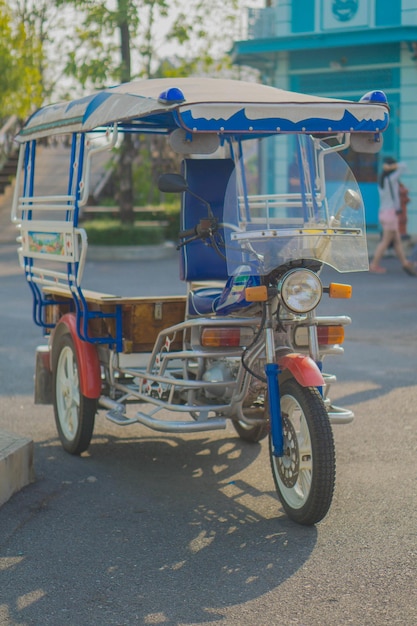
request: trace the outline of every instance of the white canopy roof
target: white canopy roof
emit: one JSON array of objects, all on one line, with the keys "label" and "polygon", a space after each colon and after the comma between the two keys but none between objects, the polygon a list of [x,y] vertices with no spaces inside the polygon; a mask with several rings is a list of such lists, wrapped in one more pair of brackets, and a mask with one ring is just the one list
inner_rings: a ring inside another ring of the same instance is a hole
[{"label": "white canopy roof", "polygon": [[388,126],[388,108],[384,94],[379,91],[369,93],[359,102],[326,98],[291,92],[255,83],[224,79],[202,78],[163,78],[161,79],[139,80],[104,89],[86,97],[63,103],[49,105],[38,110],[30,117],[16,138],[20,142],[55,134],[91,131],[117,123],[120,129],[128,129],[139,131],[169,132],[180,126],[190,133],[199,132],[213,132],[222,135],[238,135],[246,137],[263,134],[281,133],[380,132]]}]

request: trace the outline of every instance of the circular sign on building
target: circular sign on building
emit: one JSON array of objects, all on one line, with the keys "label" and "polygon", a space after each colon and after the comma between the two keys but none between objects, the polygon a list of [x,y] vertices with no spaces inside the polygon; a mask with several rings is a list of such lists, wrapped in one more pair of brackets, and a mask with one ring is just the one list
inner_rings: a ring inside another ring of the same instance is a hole
[{"label": "circular sign on building", "polygon": [[369,3],[365,0],[321,0],[321,25],[323,30],[332,29],[341,30],[367,26],[369,18]]},{"label": "circular sign on building", "polygon": [[335,18],[341,22],[345,22],[353,19],[356,14],[358,10],[359,0],[333,0],[332,7],[332,12]]}]

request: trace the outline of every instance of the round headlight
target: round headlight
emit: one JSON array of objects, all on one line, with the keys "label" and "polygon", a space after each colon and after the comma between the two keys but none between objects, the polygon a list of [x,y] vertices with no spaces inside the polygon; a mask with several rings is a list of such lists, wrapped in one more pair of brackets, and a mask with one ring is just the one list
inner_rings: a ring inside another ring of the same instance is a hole
[{"label": "round headlight", "polygon": [[320,302],[322,295],[322,285],[320,280],[316,274],[310,270],[306,269],[295,269],[286,274],[280,282],[279,287],[281,298],[285,306],[294,313],[306,313],[314,309]]}]

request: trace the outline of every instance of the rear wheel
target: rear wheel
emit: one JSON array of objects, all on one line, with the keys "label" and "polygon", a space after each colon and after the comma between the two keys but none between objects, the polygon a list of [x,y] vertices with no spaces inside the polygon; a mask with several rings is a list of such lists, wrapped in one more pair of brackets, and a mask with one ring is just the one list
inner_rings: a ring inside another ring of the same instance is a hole
[{"label": "rear wheel", "polygon": [[263,439],[268,435],[269,431],[269,424],[265,423],[253,425],[248,425],[246,422],[240,421],[236,422],[233,422],[234,427],[240,438],[244,440],[252,443],[256,443]]},{"label": "rear wheel", "polygon": [[270,457],[273,476],[278,495],[287,514],[292,520],[305,525],[315,524],[325,517],[331,504],[335,481],[335,452],[333,436],[327,412],[321,396],[316,389],[303,387],[294,380],[287,380],[280,387],[284,442],[284,453],[282,457],[273,456],[272,442],[270,437]]},{"label": "rear wheel", "polygon": [[251,417],[256,417],[263,420],[255,423],[247,422],[243,420],[233,421],[233,425],[240,438],[248,442],[255,443],[259,442],[268,435],[270,430],[269,421],[265,416],[265,410],[263,405],[255,408],[251,407],[248,411],[248,409],[243,413],[250,412]]},{"label": "rear wheel", "polygon": [[80,390],[79,367],[73,341],[68,333],[58,339],[58,344],[55,349],[57,355],[53,372],[53,400],[56,425],[61,442],[65,450],[71,454],[78,455],[87,449],[92,437],[97,406],[97,400],[85,397]]},{"label": "rear wheel", "polygon": [[[251,376],[248,393],[243,404],[243,416],[247,421],[243,419],[233,421],[233,425],[240,438],[248,442],[257,443],[266,437],[270,431],[270,426],[267,412],[265,408],[267,402],[265,390],[257,377]],[[263,363],[258,360],[253,366],[259,375],[262,373]]]}]

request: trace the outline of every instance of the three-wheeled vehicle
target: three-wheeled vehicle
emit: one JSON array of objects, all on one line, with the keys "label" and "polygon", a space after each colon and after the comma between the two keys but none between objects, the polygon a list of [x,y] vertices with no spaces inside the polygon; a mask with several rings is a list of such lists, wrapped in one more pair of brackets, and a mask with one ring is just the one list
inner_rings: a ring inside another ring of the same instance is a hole
[{"label": "three-wheeled vehicle", "polygon": [[[332,405],[327,392],[334,377],[322,372],[323,357],[343,352],[344,326],[351,321],[347,316],[323,316],[315,313],[323,296],[350,297],[350,285],[332,283],[324,287],[319,276],[324,263],[341,272],[368,270],[363,201],[358,186],[340,151],[378,152],[389,115],[385,94],[372,91],[356,102],[304,95],[254,83],[206,78],[135,80],[71,102],[43,107],[31,116],[16,138],[21,145],[12,217],[20,232],[20,261],[33,296],[33,318],[49,339],[36,353],[35,402],[53,404],[57,429],[63,446],[69,453],[80,454],[90,446],[97,409],[105,409],[107,418],[121,425],[139,423],[157,431],[184,433],[226,428],[229,422],[244,441],[257,442],[268,436],[272,472],[278,495],[288,516],[301,524],[315,524],[328,513],[335,483],[335,452],[331,423],[350,423],[353,412]],[[135,134],[138,141],[152,133],[163,135],[180,162],[177,171],[160,172],[159,191],[179,194],[181,205],[178,256],[181,279],[187,283],[186,296],[126,297],[82,289],[88,242],[79,220],[89,196],[91,167],[97,153],[113,149],[122,133]],[[38,184],[37,153],[45,140],[61,135],[71,144],[65,190],[51,194]],[[136,403],[134,414],[126,409]]]}]

